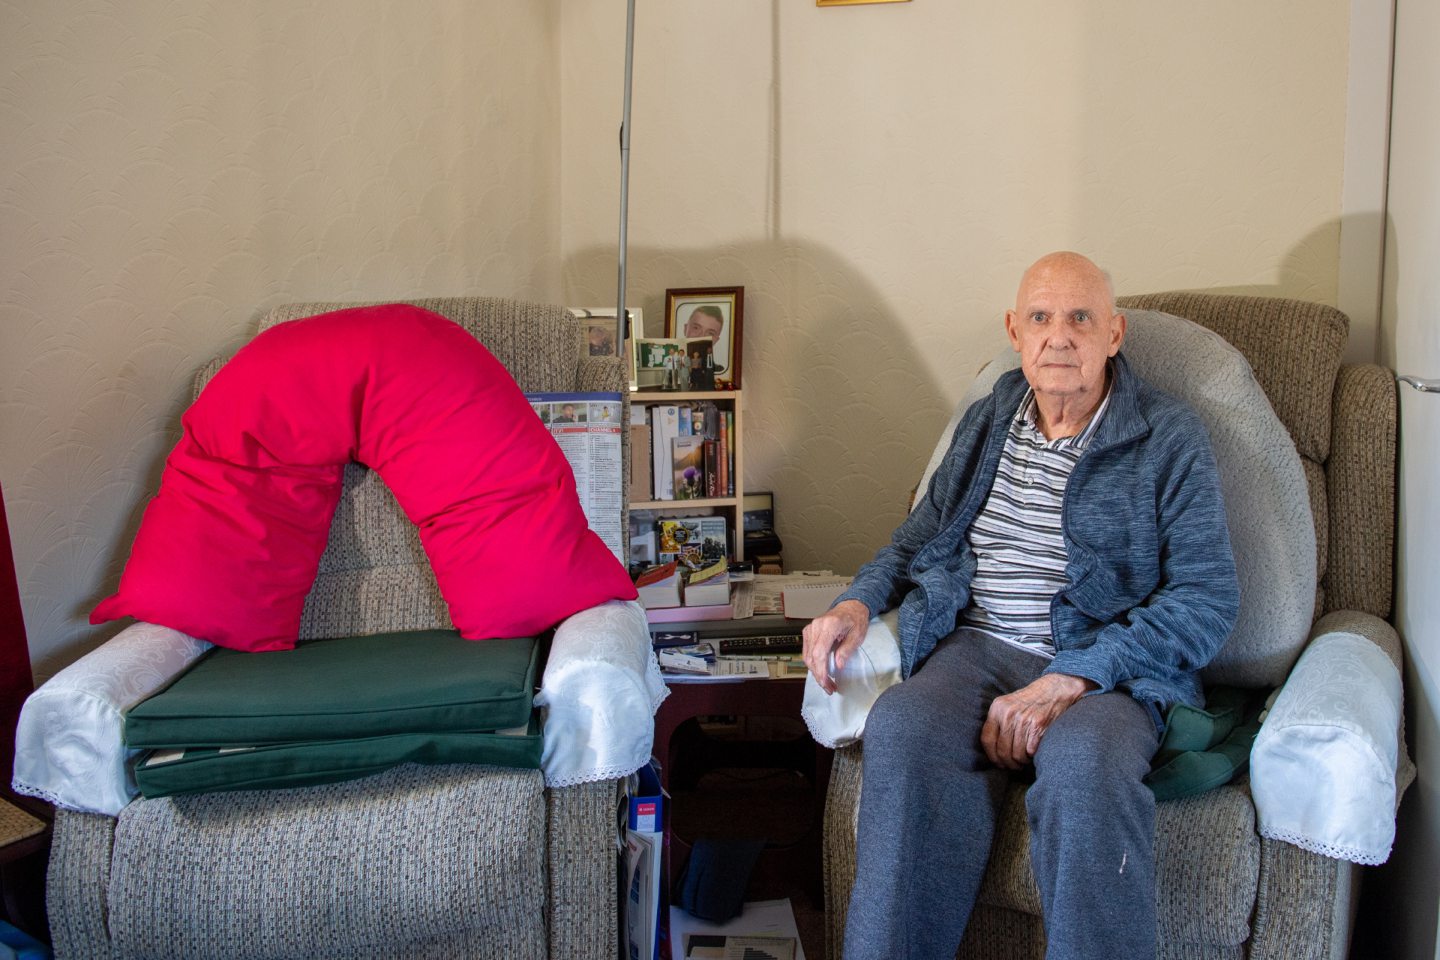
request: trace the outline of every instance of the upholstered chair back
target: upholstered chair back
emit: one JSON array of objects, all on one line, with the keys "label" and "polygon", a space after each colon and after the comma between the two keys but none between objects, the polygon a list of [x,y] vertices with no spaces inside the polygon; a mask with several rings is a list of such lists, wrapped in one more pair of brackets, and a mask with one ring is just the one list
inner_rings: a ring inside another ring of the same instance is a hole
[{"label": "upholstered chair back", "polygon": [[1183,317],[1217,332],[1244,355],[1301,456],[1315,523],[1317,551],[1317,615],[1337,610],[1359,610],[1387,620],[1391,612],[1395,505],[1393,480],[1396,449],[1392,423],[1396,403],[1394,379],[1386,369],[1372,365],[1341,365],[1349,323],[1344,314],[1330,306],[1288,299],[1174,292],[1121,298],[1120,306],[1161,311]]},{"label": "upholstered chair back", "polygon": [[[308,639],[451,627],[451,621],[416,530],[377,474],[360,464],[346,466],[343,489],[314,585],[306,599],[299,637]],[[564,307],[497,298],[465,297],[406,301],[442,315],[463,326],[500,360],[524,391],[624,391],[624,371],[619,358],[584,356],[577,321]],[[261,320],[260,331],[281,323],[362,303],[293,303],[275,308]],[[196,375],[196,395],[224,362],[216,359]]]}]

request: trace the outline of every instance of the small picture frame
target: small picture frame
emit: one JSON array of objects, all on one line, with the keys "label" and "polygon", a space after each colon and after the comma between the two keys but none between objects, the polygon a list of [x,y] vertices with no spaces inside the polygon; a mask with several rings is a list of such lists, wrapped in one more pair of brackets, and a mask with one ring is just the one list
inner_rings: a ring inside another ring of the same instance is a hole
[{"label": "small picture frame", "polygon": [[623,328],[617,321],[618,313],[615,307],[582,308],[572,307],[568,310],[577,320],[579,326],[582,354],[592,356],[619,356],[625,359],[630,391],[637,390],[637,371],[636,340],[643,332],[643,311],[639,308],[626,308],[629,324]]},{"label": "small picture frame", "polygon": [[715,389],[740,389],[741,377],[744,287],[736,287],[673,288],[666,291],[666,337],[674,339],[704,337],[711,341],[712,349],[705,363],[712,369]]},{"label": "small picture frame", "polygon": [[[713,366],[707,371],[706,358],[714,345],[707,337],[695,338],[640,338],[637,347],[638,362],[637,375],[638,389],[642,391],[673,391],[713,389]],[[708,386],[700,386],[700,380],[708,371],[711,375]]]}]

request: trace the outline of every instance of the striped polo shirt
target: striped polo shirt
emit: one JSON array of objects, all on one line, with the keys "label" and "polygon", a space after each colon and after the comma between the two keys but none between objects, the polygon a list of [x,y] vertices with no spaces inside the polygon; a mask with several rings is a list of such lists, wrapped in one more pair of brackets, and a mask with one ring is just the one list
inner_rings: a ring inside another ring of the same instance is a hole
[{"label": "striped polo shirt", "polygon": [[1053,596],[1065,585],[1068,556],[1062,532],[1061,515],[1064,494],[1071,473],[1101,421],[1109,403],[1109,390],[1082,433],[1048,441],[1036,423],[1036,403],[1032,389],[1025,394],[1011,422],[989,497],[967,533],[977,561],[969,605],[960,615],[959,622],[1014,645],[1047,657],[1054,657],[1049,610]]}]

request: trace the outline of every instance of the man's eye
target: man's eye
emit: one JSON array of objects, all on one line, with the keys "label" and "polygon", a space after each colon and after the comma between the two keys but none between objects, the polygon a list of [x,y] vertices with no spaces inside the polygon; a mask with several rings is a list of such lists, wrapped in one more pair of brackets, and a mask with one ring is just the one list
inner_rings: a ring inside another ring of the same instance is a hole
[{"label": "man's eye", "polygon": [[1074,319],[1078,322],[1084,322],[1090,320],[1090,313],[1083,311],[1077,311],[1074,315]]},{"label": "man's eye", "polygon": [[1035,312],[1030,315],[1030,319],[1034,322],[1040,323],[1045,321],[1046,315],[1042,312]]}]

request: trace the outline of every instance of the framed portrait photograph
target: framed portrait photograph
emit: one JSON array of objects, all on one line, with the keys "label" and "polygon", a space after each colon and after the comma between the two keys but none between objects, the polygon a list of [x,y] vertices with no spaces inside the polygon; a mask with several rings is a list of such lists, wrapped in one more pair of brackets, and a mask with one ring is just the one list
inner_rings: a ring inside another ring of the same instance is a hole
[{"label": "framed portrait photograph", "polygon": [[633,391],[637,389],[637,373],[636,340],[643,332],[643,311],[638,308],[625,308],[630,322],[622,326],[617,319],[618,315],[616,307],[579,308],[572,307],[568,310],[578,320],[583,354],[591,356],[619,356],[625,359],[629,388]]},{"label": "framed portrait photograph", "polygon": [[741,377],[744,287],[730,287],[668,289],[666,293],[666,321],[665,334],[667,338],[688,339],[708,338],[713,346],[704,361],[708,383],[711,374],[716,389],[740,389]]}]

